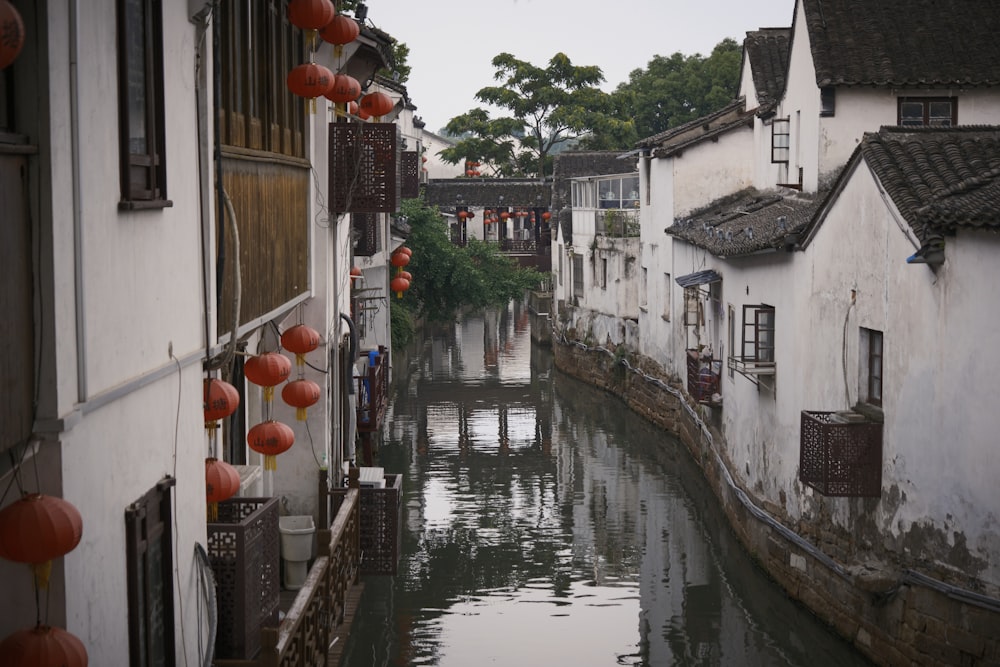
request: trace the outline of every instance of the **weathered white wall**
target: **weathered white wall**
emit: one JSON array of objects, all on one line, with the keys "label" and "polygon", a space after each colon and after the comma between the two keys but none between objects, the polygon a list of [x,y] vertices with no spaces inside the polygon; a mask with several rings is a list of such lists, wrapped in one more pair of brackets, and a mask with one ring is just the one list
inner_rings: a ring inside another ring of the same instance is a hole
[{"label": "weathered white wall", "polygon": [[674,216],[680,218],[716,199],[751,186],[753,181],[753,133],[750,128],[742,127],[730,131],[719,137],[718,141],[705,141],[685,149],[683,153],[670,159],[673,167],[674,201]]},{"label": "weathered white wall", "polygon": [[[648,202],[640,209],[641,223],[640,227],[641,255],[639,276],[640,286],[640,305],[639,322],[640,336],[639,351],[669,369],[673,366],[672,341],[674,337],[672,329],[672,292],[665,292],[668,274],[671,283],[675,277],[672,258],[673,239],[664,230],[672,225],[674,220],[674,167],[672,158],[643,160],[640,164],[648,167],[648,177],[640,177],[640,193],[642,202]],[[643,269],[646,277],[644,290],[642,286]],[[639,173],[645,174],[641,165]]]},{"label": "weathered white wall", "polygon": [[424,157],[428,160],[422,163],[423,168],[426,169],[425,175],[427,179],[449,179],[464,176],[464,165],[460,163],[452,165],[443,161],[440,155],[441,151],[451,146],[452,142],[445,138],[425,129],[420,136],[425,150]]}]

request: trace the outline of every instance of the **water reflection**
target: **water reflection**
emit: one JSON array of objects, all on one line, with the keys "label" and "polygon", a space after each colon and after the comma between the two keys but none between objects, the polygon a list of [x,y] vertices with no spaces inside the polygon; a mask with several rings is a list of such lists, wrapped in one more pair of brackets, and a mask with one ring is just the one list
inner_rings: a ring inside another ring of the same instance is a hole
[{"label": "water reflection", "polygon": [[394,369],[398,392],[387,419],[390,429],[379,453],[379,465],[404,475],[404,534],[399,574],[395,579],[370,577],[342,664],[354,667],[369,665],[575,665],[860,665],[866,663],[777,590],[740,549],[687,454],[667,435],[634,416],[616,399],[553,371],[548,352],[531,345],[526,314],[514,306],[505,311],[469,318],[426,339],[407,367]]}]

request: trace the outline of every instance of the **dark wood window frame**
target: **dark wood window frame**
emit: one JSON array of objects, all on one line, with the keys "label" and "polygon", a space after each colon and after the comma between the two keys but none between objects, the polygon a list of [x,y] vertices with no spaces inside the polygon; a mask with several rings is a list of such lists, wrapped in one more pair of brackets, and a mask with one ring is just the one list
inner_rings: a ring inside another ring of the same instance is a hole
[{"label": "dark wood window frame", "polygon": [[790,117],[784,118],[776,118],[772,120],[771,155],[771,162],[777,164],[789,164],[790,149],[791,121]]},{"label": "dark wood window frame", "polygon": [[[952,127],[958,125],[958,97],[934,96],[924,96],[922,97],[899,97],[897,101],[897,126],[923,126]],[[905,106],[911,106],[921,104],[921,123],[905,122],[903,112]],[[938,113],[932,114],[932,108],[935,104],[939,104],[948,103],[950,107],[947,114]]]},{"label": "dark wood window frame", "polygon": [[163,64],[162,0],[117,0],[118,73],[121,200],[119,209],[162,208],[172,206],[172,201],[167,200]]},{"label": "dark wood window frame", "polygon": [[742,346],[743,358],[749,361],[760,362],[774,362],[774,347],[775,311],[774,307],[762,304],[743,306],[743,327]]},{"label": "dark wood window frame", "polygon": [[864,329],[862,340],[864,344],[863,354],[865,354],[866,370],[865,384],[866,388],[865,402],[878,407],[882,407],[883,391],[883,347],[884,341],[883,332],[871,329]]},{"label": "dark wood window frame", "polygon": [[176,480],[168,475],[141,498],[127,507],[125,512],[130,665],[134,667],[175,664],[173,592],[173,551],[171,490]]},{"label": "dark wood window frame", "polygon": [[821,103],[820,108],[820,117],[831,117],[835,116],[836,100],[836,88],[832,86],[825,86],[820,89],[820,99]]}]

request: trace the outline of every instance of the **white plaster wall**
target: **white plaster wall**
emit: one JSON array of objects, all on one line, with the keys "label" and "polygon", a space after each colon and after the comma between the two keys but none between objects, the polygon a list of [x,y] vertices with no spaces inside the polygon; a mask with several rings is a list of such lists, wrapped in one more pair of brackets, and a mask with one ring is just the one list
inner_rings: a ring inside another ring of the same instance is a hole
[{"label": "white plaster wall", "polygon": [[[884,370],[883,495],[874,512],[877,525],[888,537],[899,538],[916,525],[940,531],[949,543],[964,539],[973,555],[987,562],[980,576],[993,584],[1000,583],[998,515],[1000,492],[995,482],[1000,470],[993,452],[1000,421],[986,388],[994,385],[1000,366],[994,355],[981,354],[980,334],[995,329],[995,313],[983,305],[992,302],[1000,239],[980,232],[962,232],[947,241],[946,262],[936,275],[924,265],[907,265],[905,260],[914,250],[882,202],[873,178],[862,164],[840,198],[805,256],[814,263],[811,278],[813,296],[808,302],[807,320],[815,349],[800,355],[809,358],[814,372],[804,377],[801,395],[820,407],[806,409],[836,409],[858,400],[858,326],[884,331]],[[840,351],[844,343],[842,326],[847,316],[848,399],[844,395]],[[847,527],[852,516],[849,503],[832,503],[835,521]],[[850,289],[857,289],[856,303],[850,310]],[[842,380],[824,383],[821,378]]]},{"label": "white plaster wall", "polygon": [[425,129],[422,133],[422,141],[425,148],[424,156],[428,160],[421,165],[426,169],[425,176],[429,179],[446,179],[464,176],[464,165],[460,163],[452,165],[443,161],[440,155],[441,151],[453,145],[449,140]]},{"label": "white plaster wall", "polygon": [[751,186],[753,179],[753,131],[749,128],[738,128],[730,131],[719,137],[718,141],[706,141],[686,149],[683,153],[673,158],[674,216],[681,217],[716,199]]},{"label": "white plaster wall", "polygon": [[663,290],[667,274],[674,278],[672,254],[673,239],[663,231],[674,223],[674,171],[673,158],[661,159],[649,159],[640,164],[648,165],[648,178],[640,178],[641,215],[640,238],[641,242],[640,275],[640,291],[643,269],[646,275],[646,286],[644,293],[640,292],[639,328],[640,332],[639,351],[669,369],[674,365],[671,352],[673,311],[670,295]]},{"label": "white plaster wall", "polygon": [[737,96],[745,98],[745,109],[756,109],[760,104],[752,74],[751,65],[744,46],[742,64],[741,68],[739,86]]}]

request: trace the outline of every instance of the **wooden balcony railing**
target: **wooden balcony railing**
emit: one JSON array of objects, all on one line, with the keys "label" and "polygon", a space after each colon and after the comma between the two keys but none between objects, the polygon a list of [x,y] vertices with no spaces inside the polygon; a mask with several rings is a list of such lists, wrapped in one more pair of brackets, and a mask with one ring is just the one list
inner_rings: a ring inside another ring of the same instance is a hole
[{"label": "wooden balcony railing", "polygon": [[362,357],[367,356],[368,361],[363,374],[355,375],[357,402],[357,430],[362,433],[371,433],[380,430],[385,415],[389,383],[387,354],[385,346],[379,346],[378,350],[362,351]]},{"label": "wooden balcony railing", "polygon": [[359,586],[360,560],[360,489],[352,488],[344,491],[330,530],[317,530],[318,554],[304,583],[287,614],[278,627],[261,628],[261,649],[256,658],[249,660],[215,660],[215,667],[337,667],[339,653],[331,650],[331,645],[336,646],[346,633],[349,602],[355,597],[355,588]]}]

